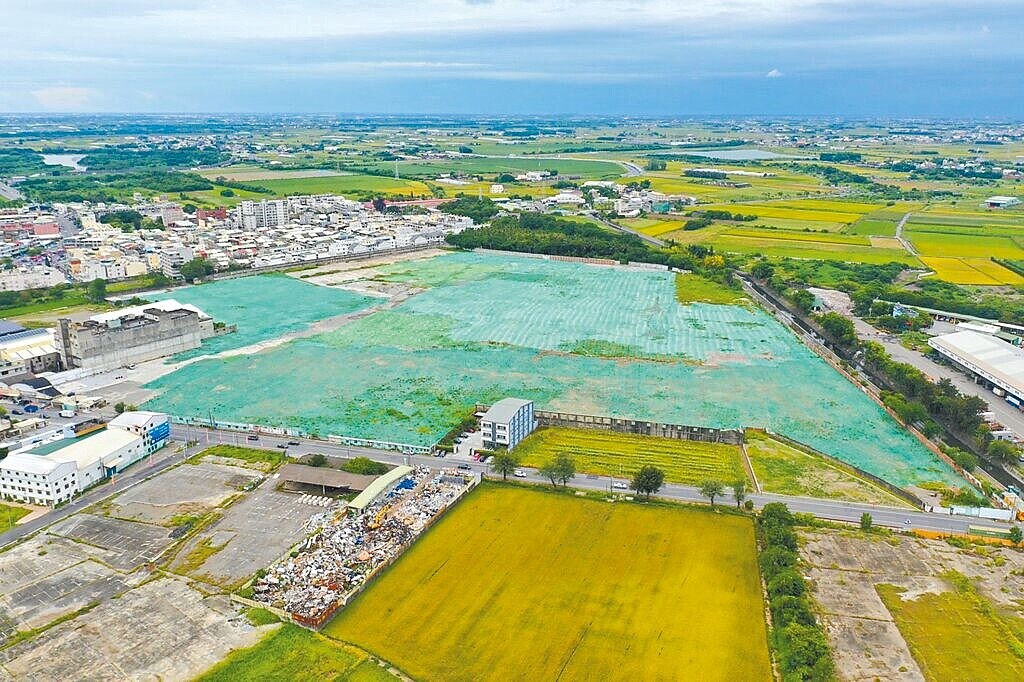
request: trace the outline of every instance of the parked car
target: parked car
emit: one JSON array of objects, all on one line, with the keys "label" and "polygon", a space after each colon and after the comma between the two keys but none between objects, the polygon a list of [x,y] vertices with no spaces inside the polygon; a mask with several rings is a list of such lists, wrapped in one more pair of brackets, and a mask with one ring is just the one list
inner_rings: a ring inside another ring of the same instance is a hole
[{"label": "parked car", "polygon": [[461,463],[457,465],[457,469],[462,470],[470,470],[472,469],[470,465],[465,463]]},{"label": "parked car", "polygon": [[527,474],[524,470],[518,469],[517,468],[514,472],[514,477],[521,478],[527,478]]},{"label": "parked car", "polygon": [[11,414],[16,415],[22,415],[23,413],[22,411],[17,409],[13,409],[12,411],[11,409]]}]

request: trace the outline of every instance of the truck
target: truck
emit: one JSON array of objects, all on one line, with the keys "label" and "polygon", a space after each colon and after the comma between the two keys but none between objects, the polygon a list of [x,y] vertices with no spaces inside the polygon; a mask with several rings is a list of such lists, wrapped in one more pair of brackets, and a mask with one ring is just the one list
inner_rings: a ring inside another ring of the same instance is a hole
[{"label": "truck", "polygon": [[71,418],[76,416],[76,412],[71,409],[63,409],[59,411],[59,416],[63,418]]},{"label": "truck", "polygon": [[992,388],[992,392],[997,396],[1001,397],[1005,397],[1006,393],[1005,392],[1002,388],[996,386]]}]

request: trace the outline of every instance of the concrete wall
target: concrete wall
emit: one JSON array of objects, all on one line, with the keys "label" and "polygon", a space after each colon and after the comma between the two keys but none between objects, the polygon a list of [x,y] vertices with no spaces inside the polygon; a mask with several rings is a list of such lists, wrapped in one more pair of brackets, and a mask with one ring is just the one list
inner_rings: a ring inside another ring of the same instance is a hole
[{"label": "concrete wall", "polygon": [[718,442],[738,445],[743,442],[742,432],[738,430],[729,430],[617,418],[605,416],[585,415],[537,410],[534,415],[539,426],[552,426],[574,428],[595,429],[684,440],[707,442]]},{"label": "concrete wall", "polygon": [[62,323],[61,341],[66,345],[63,353],[71,367],[81,367],[99,370],[113,369],[186,351],[199,347],[203,338],[213,335],[212,321],[205,329],[197,315],[190,311],[176,311],[172,313],[162,313],[142,323],[134,323],[120,327],[69,325],[66,337]]}]

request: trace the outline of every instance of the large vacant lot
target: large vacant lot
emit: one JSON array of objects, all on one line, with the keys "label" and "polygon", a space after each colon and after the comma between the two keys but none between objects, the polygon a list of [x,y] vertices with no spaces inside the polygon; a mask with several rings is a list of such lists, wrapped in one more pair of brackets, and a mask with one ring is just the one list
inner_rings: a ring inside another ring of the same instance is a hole
[{"label": "large vacant lot", "polygon": [[540,679],[709,679],[756,681],[771,679],[752,523],[747,519],[699,510],[611,503],[534,490],[485,483],[447,516],[324,630],[327,635],[354,643],[391,662],[417,680]]}]

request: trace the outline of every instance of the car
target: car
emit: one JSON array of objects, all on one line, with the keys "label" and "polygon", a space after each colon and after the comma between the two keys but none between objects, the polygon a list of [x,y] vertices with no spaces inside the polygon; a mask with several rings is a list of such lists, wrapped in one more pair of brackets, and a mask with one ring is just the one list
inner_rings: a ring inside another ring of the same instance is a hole
[{"label": "car", "polygon": [[912,523],[910,519],[905,519],[904,522],[905,525],[911,525],[911,523]]},{"label": "car", "polygon": [[24,413],[21,411],[16,409],[12,409],[14,410],[11,410],[11,414],[16,415],[21,415]]},{"label": "car", "polygon": [[250,441],[257,441],[259,440],[259,436],[255,434],[251,434],[247,436],[247,440]]},{"label": "car", "polygon": [[290,446],[296,446],[300,445],[300,442],[292,440],[287,443]]},{"label": "car", "polygon": [[612,483],[612,489],[623,490],[628,490],[628,486],[625,482],[617,481]]},{"label": "car", "polygon": [[275,447],[282,449],[287,449],[289,445],[281,443],[283,444],[277,444]]},{"label": "car", "polygon": [[457,469],[462,470],[470,470],[473,468],[468,464],[464,463],[460,463],[457,465]]},{"label": "car", "polygon": [[524,470],[518,469],[517,468],[514,472],[514,477],[521,478],[527,478],[527,474]]}]

